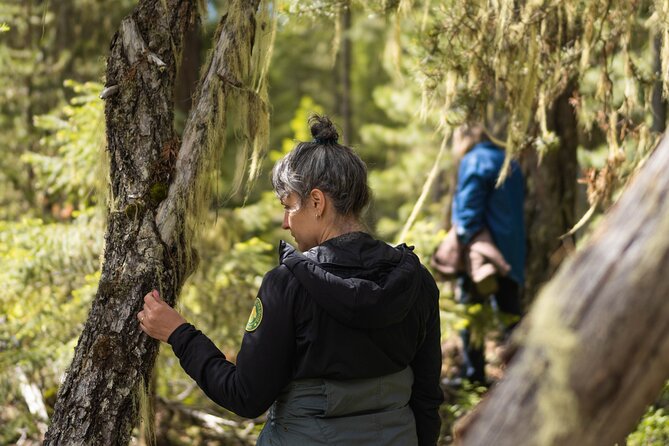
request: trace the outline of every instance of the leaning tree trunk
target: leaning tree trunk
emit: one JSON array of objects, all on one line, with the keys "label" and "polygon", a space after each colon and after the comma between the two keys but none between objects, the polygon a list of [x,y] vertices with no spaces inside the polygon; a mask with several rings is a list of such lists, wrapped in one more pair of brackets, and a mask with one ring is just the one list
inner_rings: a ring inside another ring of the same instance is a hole
[{"label": "leaning tree trunk", "polygon": [[119,32],[113,38],[108,62],[106,87],[102,95],[106,100],[107,141],[110,158],[111,196],[102,273],[97,293],[65,380],[59,391],[52,422],[45,441],[46,445],[127,445],[137,420],[140,395],[146,391],[159,345],[140,331],[136,317],[143,304],[143,296],[154,288],[159,289],[164,299],[173,304],[186,278],[194,267],[191,245],[193,205],[206,200],[200,195],[207,172],[204,168],[212,156],[217,134],[224,133],[225,93],[229,88],[242,88],[247,79],[236,74],[248,74],[255,33],[255,15],[259,1],[232,0],[227,14],[221,19],[213,53],[186,125],[182,144],[172,128],[174,83],[184,32],[196,18],[196,2],[187,0],[142,0],[134,12],[122,22]]},{"label": "leaning tree trunk", "polygon": [[105,110],[108,152],[110,159],[110,201],[102,273],[97,293],[65,380],[60,388],[51,425],[45,440],[46,445],[92,444],[126,445],[137,420],[140,387],[148,385],[157,352],[157,343],[144,335],[137,324],[136,313],[141,309],[143,295],[155,287],[172,303],[186,275],[185,267],[173,253],[174,249],[162,243],[155,226],[155,210],[164,196],[173,173],[174,159],[179,143],[172,126],[174,81],[184,29],[197,17],[195,1],[178,0],[143,0],[131,14],[123,20],[111,44],[106,73],[106,89],[101,96],[107,100]]},{"label": "leaning tree trunk", "polygon": [[567,253],[569,247],[573,246],[570,240],[565,241],[570,244],[565,246],[560,236],[568,232],[576,222],[575,216],[576,192],[578,171],[577,152],[578,142],[576,117],[569,100],[575,89],[572,83],[556,100],[548,117],[548,126],[559,136],[560,146],[549,152],[539,161],[536,151],[529,152],[523,162],[523,169],[527,179],[527,194],[525,208],[527,235],[527,254],[524,304],[528,305],[532,302],[541,286],[550,279]]},{"label": "leaning tree trunk", "polygon": [[669,139],[666,135],[634,180],[599,226],[586,247],[564,264],[556,276],[545,288],[518,332],[518,347],[504,378],[456,431],[458,445],[534,446],[569,445],[613,445],[632,430],[646,407],[658,394],[669,375],[669,181]]}]

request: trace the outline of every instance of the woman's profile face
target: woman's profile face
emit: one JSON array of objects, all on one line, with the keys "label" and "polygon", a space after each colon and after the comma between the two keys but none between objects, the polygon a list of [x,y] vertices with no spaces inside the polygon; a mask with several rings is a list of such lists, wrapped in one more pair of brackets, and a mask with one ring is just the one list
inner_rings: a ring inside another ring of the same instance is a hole
[{"label": "woman's profile face", "polygon": [[284,216],[282,226],[283,229],[289,230],[296,242],[300,251],[306,251],[319,244],[319,238],[321,231],[321,225],[314,206],[309,206],[312,199],[308,197],[301,203],[296,193],[291,193],[280,201],[284,208]]}]

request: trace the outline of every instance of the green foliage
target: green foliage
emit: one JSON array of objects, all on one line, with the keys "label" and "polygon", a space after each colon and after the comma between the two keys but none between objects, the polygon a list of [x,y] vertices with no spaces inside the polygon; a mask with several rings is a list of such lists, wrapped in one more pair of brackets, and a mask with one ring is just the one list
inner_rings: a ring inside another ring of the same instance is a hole
[{"label": "green foliage", "polygon": [[[59,1],[27,0],[20,2],[9,0],[0,0],[0,23],[5,24],[0,35],[0,133],[3,139],[3,155],[0,159],[0,201],[3,217],[16,218],[30,213],[33,217],[46,218],[52,204],[35,195],[34,172],[20,157],[29,152],[51,156],[53,148],[42,147],[39,141],[44,135],[43,130],[36,127],[34,118],[64,106],[67,99],[80,94],[71,88],[63,89],[65,79],[84,80],[101,79],[104,68],[104,53],[120,20],[136,2],[132,0],[118,0],[112,8],[101,8],[95,0],[75,0]],[[103,132],[104,128],[100,126],[98,131]],[[71,22],[76,16],[76,24]]]},{"label": "green foliage", "polygon": [[370,99],[370,93],[389,79],[382,62],[387,30],[387,24],[384,17],[370,13],[363,2],[352,4],[352,24],[349,30],[340,30],[339,15],[343,3],[334,1],[302,2],[289,0],[278,2],[278,27],[269,80],[270,94],[273,110],[270,147],[278,147],[284,139],[293,137],[294,133],[289,121],[297,116],[294,111],[299,108],[303,97],[310,97],[337,123],[342,124],[339,107],[343,93],[341,82],[341,62],[339,58],[340,44],[344,33],[351,38],[352,56],[351,78],[352,82],[350,96],[355,124],[351,140],[354,148],[361,140],[358,130],[367,122],[388,123],[385,111],[374,101]]},{"label": "green foliage", "polygon": [[669,412],[664,409],[659,409],[653,410],[651,407],[646,413],[638,426],[636,431],[629,435],[626,443],[631,446],[662,446],[669,443]]},{"label": "green foliage", "polygon": [[[21,401],[12,370],[14,364],[20,364],[32,379],[41,383],[42,391],[46,394],[57,386],[61,376],[71,359],[73,348],[83,328],[83,324],[99,280],[99,256],[102,251],[102,217],[91,210],[80,213],[72,222],[47,223],[36,219],[28,219],[15,222],[0,221],[0,279],[4,285],[0,299],[0,380],[15,384],[8,389],[0,389],[0,399],[9,402]],[[13,421],[0,430],[0,437],[6,433]],[[27,416],[19,411],[17,417]],[[24,407],[19,403],[18,408]]]},{"label": "green foliage", "polygon": [[343,3],[324,0],[317,0],[310,2],[301,2],[298,0],[289,0],[281,3],[285,13],[292,15],[293,16],[305,16],[313,18],[318,17],[328,17],[332,18],[336,17]]},{"label": "green foliage", "polygon": [[[362,126],[360,133],[363,143],[360,153],[370,166],[369,182],[374,194],[370,218],[380,238],[399,242],[398,237],[413,208],[428,177],[428,173],[435,162],[441,143],[439,135],[433,131],[439,120],[429,119],[424,121],[416,119],[414,112],[420,107],[421,91],[416,85],[405,85],[401,88],[390,84],[377,87],[372,95],[379,108],[385,111],[390,121],[386,123],[373,122]],[[447,208],[450,192],[447,188],[447,182],[443,176],[431,188],[430,206],[425,206],[415,224],[410,228],[403,241],[417,246],[417,251],[426,262],[441,238],[439,231],[445,224],[443,211]],[[453,160],[448,153],[437,166],[444,172],[453,168]]]},{"label": "green foliage", "polygon": [[[0,277],[6,291],[0,298],[0,305],[7,320],[0,330],[0,338],[6,342],[6,348],[0,350],[0,363],[9,364],[21,359],[37,364],[43,364],[61,357],[61,350],[49,347],[51,342],[59,340],[58,345],[67,345],[77,337],[88,304],[97,283],[98,259],[102,251],[102,217],[96,209],[91,207],[93,191],[98,183],[99,148],[102,142],[100,100],[94,99],[93,92],[98,90],[98,85],[69,83],[78,95],[71,100],[71,104],[50,114],[38,117],[39,127],[46,132],[41,142],[45,152],[54,152],[49,156],[33,153],[23,156],[34,169],[35,186],[43,191],[46,202],[53,203],[50,218],[56,220],[52,223],[36,218],[25,218],[15,221],[0,221]],[[78,203],[75,209],[70,203]]]},{"label": "green foliage", "polygon": [[627,438],[627,444],[630,446],[661,446],[669,444],[669,382],[667,382],[662,393],[655,404],[651,405],[647,410],[636,429]]},{"label": "green foliage", "polygon": [[274,163],[284,156],[295,147],[296,143],[302,141],[311,141],[311,134],[307,122],[310,115],[315,113],[320,114],[324,113],[323,107],[315,103],[312,97],[307,96],[303,96],[300,100],[299,104],[294,113],[294,117],[289,123],[292,134],[291,138],[285,137],[282,142],[280,150],[272,150],[269,155],[269,161]]},{"label": "green foliage", "polygon": [[[67,82],[76,94],[68,105],[36,118],[41,135],[39,150],[21,157],[33,169],[35,189],[47,211],[42,218],[0,219],[0,277],[4,291],[0,297],[0,377],[16,385],[13,366],[19,364],[31,379],[41,382],[45,394],[52,392],[69,362],[99,280],[99,260],[103,247],[104,222],[100,210],[92,206],[95,201],[95,191],[100,185],[100,150],[103,140],[101,101],[94,96],[100,85]],[[0,429],[0,436],[13,435],[12,425],[27,415],[22,411],[21,396],[16,387],[1,390],[0,399],[15,404],[16,416],[7,420],[7,430]]]},{"label": "green foliage", "polygon": [[64,107],[57,113],[35,117],[34,121],[36,130],[44,132],[45,136],[40,141],[41,152],[25,152],[20,159],[30,167],[36,175],[34,186],[45,193],[44,199],[50,202],[64,202],[75,203],[78,207],[85,208],[94,204],[98,196],[104,193],[107,185],[104,181],[106,163],[103,155],[104,129],[103,104],[97,96],[102,89],[102,84],[90,82],[82,84],[72,81],[66,81],[64,86],[72,89],[76,95],[70,100],[70,104]]},{"label": "green foliage", "polygon": [[[51,343],[58,340],[57,346],[68,343],[72,338],[77,337],[86,307],[92,297],[84,292],[91,289],[91,284],[96,284],[98,263],[97,255],[101,250],[99,218],[90,212],[79,216],[73,224],[54,223],[46,224],[39,220],[25,220],[18,222],[0,222],[0,245],[3,249],[0,258],[0,277],[5,291],[0,299],[0,304],[5,322],[0,329],[0,337],[5,343],[5,348],[0,353],[0,364],[11,364],[21,357],[42,364],[48,359],[52,360],[60,354],[51,347]],[[78,273],[80,277],[72,277]]]},{"label": "green foliage", "polygon": [[[239,140],[251,148],[244,157],[259,160],[259,147],[252,142],[253,125],[243,122],[265,98],[264,88],[269,88],[272,117],[268,158],[250,170],[267,170],[299,141],[312,139],[305,121],[311,112],[326,113],[342,125],[337,113],[342,94],[338,55],[342,38],[352,39],[353,146],[368,164],[374,199],[366,217],[370,230],[386,241],[397,243],[434,166],[438,169],[437,180],[427,189],[428,198],[402,240],[413,246],[425,264],[444,234],[455,166],[449,152],[438,160],[443,137],[464,119],[492,117],[488,126],[509,142],[510,153],[529,146],[543,154],[560,147],[546,120],[547,109],[569,80],[576,83],[573,103],[585,138],[579,153],[580,166],[601,170],[609,166],[622,184],[646,155],[655,137],[648,131],[651,84],[659,76],[652,70],[647,36],[669,23],[660,1],[612,2],[607,10],[603,1],[539,2],[494,2],[422,2],[383,0],[352,2],[353,25],[347,30],[340,29],[341,1],[277,2],[277,32],[263,36],[274,41],[268,86],[253,77],[246,86],[255,95],[242,111],[239,100],[228,112],[238,133],[228,135],[228,146]],[[99,260],[103,247],[104,218],[96,208],[105,192],[104,130],[100,83],[81,80],[102,80],[103,60],[114,31],[135,0],[123,0],[106,9],[93,0],[0,2],[0,130],[5,144],[0,164],[0,280],[4,288],[0,301],[0,444],[17,442],[19,428],[29,426],[28,436],[38,436],[9,367],[21,363],[32,381],[39,383],[48,406],[52,404],[58,382],[68,363],[99,280]],[[263,275],[277,263],[276,242],[289,234],[280,229],[282,210],[264,174],[246,199],[235,196],[221,203],[206,202],[201,239],[194,243],[200,260],[198,269],[183,287],[180,310],[233,360]],[[169,349],[162,348],[157,368],[156,385],[158,396],[230,416],[207,400],[183,372]],[[464,308],[454,302],[449,284],[440,282],[442,334],[448,339],[467,324],[477,333],[506,322],[487,307]],[[669,430],[666,397],[660,397],[628,439],[634,445],[666,444]],[[469,411],[480,400],[484,389],[465,388],[441,408],[445,427],[441,442],[448,441],[451,423]],[[239,163],[234,150],[222,155],[217,181],[221,197],[230,193]],[[167,185],[154,184],[151,198],[159,202],[167,191]],[[266,45],[254,57],[254,65],[261,68],[270,48]],[[591,203],[615,193],[594,188]],[[196,439],[200,428],[190,426],[183,430]],[[69,14],[81,23],[73,27]]]},{"label": "green foliage", "polygon": [[[466,120],[481,120],[499,139],[505,139],[508,153],[516,157],[524,148],[531,147],[542,155],[559,147],[560,142],[548,122],[547,117],[554,100],[572,85],[576,91],[570,102],[577,112],[580,128],[603,136],[609,149],[607,168],[622,179],[639,163],[639,156],[628,157],[623,147],[630,144],[636,153],[644,154],[654,145],[656,135],[651,135],[648,117],[653,115],[650,96],[656,76],[650,67],[653,55],[648,47],[656,31],[666,36],[667,21],[659,22],[667,14],[663,3],[639,0],[632,2],[609,2],[593,0],[566,2],[504,1],[492,3],[462,2],[433,2],[406,15],[401,24],[408,37],[401,43],[410,49],[411,58],[405,64],[411,64],[414,78],[424,87],[423,113],[440,113],[443,125],[456,125]],[[599,201],[611,192],[607,190],[592,198]],[[665,70],[661,75],[666,85],[669,79]]]},{"label": "green foliage", "polygon": [[487,390],[486,387],[474,386],[465,381],[462,388],[451,390],[447,395],[447,403],[442,405],[440,409],[440,414],[442,422],[439,445],[450,444],[453,442],[452,428],[456,421],[471,411],[480,402]]}]

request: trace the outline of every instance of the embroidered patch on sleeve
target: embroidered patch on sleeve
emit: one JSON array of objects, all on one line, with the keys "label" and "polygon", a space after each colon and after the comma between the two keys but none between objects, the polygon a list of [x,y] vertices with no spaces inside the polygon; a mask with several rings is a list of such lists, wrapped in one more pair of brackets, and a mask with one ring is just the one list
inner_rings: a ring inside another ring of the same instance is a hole
[{"label": "embroidered patch on sleeve", "polygon": [[251,332],[255,331],[261,323],[263,316],[263,308],[262,303],[259,297],[256,297],[255,303],[248,320],[246,327],[246,331]]}]

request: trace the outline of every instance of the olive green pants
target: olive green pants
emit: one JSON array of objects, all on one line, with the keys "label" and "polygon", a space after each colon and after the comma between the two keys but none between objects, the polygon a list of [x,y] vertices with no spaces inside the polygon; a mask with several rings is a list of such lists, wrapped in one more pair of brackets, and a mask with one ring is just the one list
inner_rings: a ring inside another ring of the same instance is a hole
[{"label": "olive green pants", "polygon": [[268,412],[268,419],[258,439],[257,446],[337,445],[350,446],[360,445],[407,446],[417,445],[417,440],[414,416],[408,404],[411,394],[413,375],[412,370],[408,367],[401,372],[377,378],[341,381],[322,379],[309,379],[293,381],[284,389]]}]

